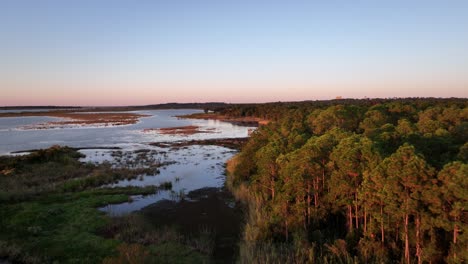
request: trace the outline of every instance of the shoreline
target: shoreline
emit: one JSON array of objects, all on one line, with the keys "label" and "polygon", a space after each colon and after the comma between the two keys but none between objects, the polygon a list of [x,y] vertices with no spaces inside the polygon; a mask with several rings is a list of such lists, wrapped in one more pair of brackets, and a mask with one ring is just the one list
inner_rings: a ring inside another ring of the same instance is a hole
[{"label": "shoreline", "polygon": [[229,123],[236,125],[243,126],[253,126],[257,127],[259,126],[266,125],[271,122],[270,121],[270,120],[254,117],[230,117],[226,115],[224,115],[213,113],[195,113],[195,114],[176,116],[177,118],[182,119],[193,119],[212,120],[216,120]]},{"label": "shoreline", "polygon": [[188,146],[199,145],[211,145],[216,146],[223,147],[235,150],[240,150],[244,144],[248,141],[249,137],[242,137],[238,138],[228,138],[208,139],[190,140],[171,142],[157,142],[149,143],[149,145],[164,148],[179,148]]},{"label": "shoreline", "polygon": [[48,129],[68,127],[80,127],[89,126],[110,127],[137,124],[141,118],[148,117],[151,115],[123,112],[90,112],[64,111],[49,111],[47,112],[31,112],[9,113],[0,113],[0,118],[15,117],[42,117],[40,116],[59,118],[64,119],[60,121],[53,121],[34,125],[22,128],[25,130],[38,129]]},{"label": "shoreline", "polygon": [[203,133],[216,133],[215,128],[211,128],[203,129],[199,126],[189,125],[187,126],[168,127],[164,128],[147,128],[143,130],[143,133],[147,133],[156,132],[163,135],[177,135],[181,136],[186,135],[191,135]]},{"label": "shoreline", "polygon": [[[72,163],[80,169],[74,169],[76,177],[66,182],[64,189],[69,196],[58,195],[53,206],[48,205],[48,193],[44,192],[44,201],[33,201],[41,211],[51,212],[51,225],[45,225],[33,219],[30,225],[42,227],[44,231],[26,238],[33,242],[49,239],[53,241],[59,240],[45,232],[54,229],[58,222],[62,226],[62,216],[71,214],[72,219],[92,219],[95,214],[107,220],[107,229],[98,226],[105,221],[96,218],[89,232],[70,228],[65,223],[63,226],[79,235],[96,234],[97,239],[104,241],[122,240],[122,234],[127,234],[128,226],[136,224],[138,233],[128,239],[140,239],[138,244],[142,249],[169,245],[177,250],[174,254],[179,259],[179,251],[186,248],[207,260],[223,263],[231,262],[237,258],[239,239],[241,232],[243,215],[242,204],[237,202],[230,191],[225,188],[226,181],[222,172],[225,166],[224,157],[228,158],[246,142],[249,138],[213,138],[201,140],[190,140],[186,137],[181,137],[182,141],[149,143],[138,141],[142,148],[146,146],[151,150],[160,148],[149,146],[161,146],[166,149],[154,153],[141,149],[132,150],[130,154],[119,145],[86,144],[82,147],[60,147],[75,151],[87,149],[109,150],[109,154],[120,164],[131,167],[113,167],[113,162],[108,165],[90,164],[86,162]],[[170,155],[165,159],[177,161],[180,165],[167,169],[166,173],[179,167],[194,166],[195,176],[206,177],[213,177],[212,181],[201,184],[207,187],[196,188],[188,192],[180,191],[176,188],[172,191],[173,185],[182,184],[190,185],[192,175],[184,176],[184,169],[176,174],[172,173],[160,183],[155,184],[151,180],[141,186],[108,186],[111,180],[123,181],[128,180],[138,182],[154,176],[160,178],[163,167],[155,172],[145,171],[153,168],[139,168],[139,161],[152,163],[161,161],[158,156],[165,157],[166,153],[175,151],[184,155]],[[134,202],[134,196],[154,195],[160,188],[173,196],[175,200],[162,200],[122,216],[115,216],[102,212],[99,208]],[[193,126],[177,126],[159,129],[148,129],[148,132],[157,132],[170,135],[175,134],[187,135],[199,133],[216,133],[215,129]],[[60,163],[61,167],[48,166],[49,154],[45,152],[43,161],[39,164],[47,169],[60,172],[61,168],[69,168],[68,163]],[[21,214],[22,201],[14,204],[15,216]],[[116,178],[110,171],[122,169],[122,177]],[[226,149],[216,147],[205,149],[198,145],[209,145],[230,148]],[[28,150],[14,152],[23,154],[40,150],[32,148]],[[187,146],[195,146],[202,151],[185,150]],[[91,173],[80,171],[87,168],[99,168]],[[64,219],[73,227],[81,227],[70,220]],[[50,116],[50,113],[33,114],[33,116]],[[67,162],[58,155],[57,162]],[[157,240],[159,234],[168,241]],[[54,244],[59,251],[63,248],[59,244]],[[56,204],[61,206],[60,211],[55,210]],[[194,260],[194,256],[190,255],[186,259]],[[123,240],[128,244],[135,240]],[[211,182],[216,182],[216,187],[211,186]],[[104,251],[103,256],[112,256]],[[185,159],[189,159],[191,163],[185,163]],[[91,159],[95,156],[91,150]],[[37,253],[38,260],[42,253]],[[150,225],[157,222],[158,226]],[[21,161],[26,158],[16,158]],[[224,185],[218,188],[218,183]],[[131,175],[128,179],[122,178]],[[99,152],[99,157],[104,156]],[[56,189],[51,189],[51,194]],[[162,252],[167,252],[165,247]],[[27,230],[28,226],[22,228]]]}]

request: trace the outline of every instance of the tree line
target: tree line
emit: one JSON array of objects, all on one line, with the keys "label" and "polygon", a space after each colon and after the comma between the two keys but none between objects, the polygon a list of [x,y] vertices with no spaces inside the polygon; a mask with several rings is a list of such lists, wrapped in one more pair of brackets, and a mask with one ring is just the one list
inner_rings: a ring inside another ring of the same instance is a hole
[{"label": "tree line", "polygon": [[244,232],[244,242],[241,248],[241,260],[248,262],[261,262],[269,259],[273,262],[384,263],[463,263],[468,260],[468,215],[466,211],[468,198],[468,142],[468,101],[464,99],[435,99],[407,98],[409,99],[344,100],[235,106],[221,110],[226,114],[238,116],[258,116],[275,121],[256,130],[237,157],[229,182],[236,195],[248,204],[249,209]]}]

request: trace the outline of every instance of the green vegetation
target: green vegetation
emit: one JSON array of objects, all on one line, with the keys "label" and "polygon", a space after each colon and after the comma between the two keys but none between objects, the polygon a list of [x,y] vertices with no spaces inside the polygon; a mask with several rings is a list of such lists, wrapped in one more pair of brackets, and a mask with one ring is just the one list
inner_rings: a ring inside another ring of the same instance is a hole
[{"label": "green vegetation", "polygon": [[[410,99],[380,100],[345,100],[224,106],[217,109],[221,114],[236,117],[255,117],[273,121],[255,131],[244,145],[241,152],[226,166],[230,173],[227,184],[238,199],[246,204],[246,217],[238,260],[242,263],[462,263],[468,262],[468,179],[468,101],[464,99]],[[226,262],[234,253],[240,212],[227,209],[226,200],[215,189],[211,195],[201,191],[198,203],[184,199],[180,202],[168,201],[150,206],[137,213],[112,218],[97,209],[108,204],[125,202],[131,199],[130,195],[145,195],[173,188],[170,181],[157,186],[115,188],[101,187],[123,179],[134,179],[145,173],[154,173],[161,164],[149,150],[138,151],[134,161],[131,153],[116,152],[113,157],[126,162],[127,168],[78,162],[81,154],[74,149],[63,147],[52,147],[26,156],[0,157],[0,260],[24,263],[188,263]],[[157,164],[154,168],[145,164]],[[186,197],[182,191],[179,198]]]},{"label": "green vegetation", "polygon": [[468,205],[468,168],[467,164],[468,104],[467,99],[409,99],[393,100],[344,100],[292,103],[277,103],[257,105],[240,105],[222,110],[223,114],[260,117],[274,121],[255,131],[240,153],[228,166],[230,173],[228,184],[236,196],[249,206],[240,254],[241,263],[441,263],[465,263],[468,259],[468,221],[466,209]]},{"label": "green vegetation", "polygon": [[[171,189],[171,183],[165,183],[161,186],[105,188],[99,186],[123,179],[132,179],[145,172],[145,169],[114,169],[108,164],[100,165],[84,164],[78,161],[82,155],[75,150],[65,147],[54,147],[45,150],[41,150],[26,156],[12,157],[0,157],[0,258],[21,263],[196,263],[206,263],[209,259],[209,255],[196,247],[174,229],[156,227],[149,224],[149,220],[141,216],[134,214],[120,218],[112,218],[97,209],[108,204],[125,202],[130,199],[129,195],[142,195],[153,194],[160,189]],[[202,241],[197,236],[190,241]]]},{"label": "green vegetation", "polygon": [[16,157],[0,156],[0,201],[4,201],[32,199],[39,195],[50,193],[54,193],[80,191],[116,182],[123,179],[132,179],[144,173],[153,173],[157,172],[157,168],[148,168],[132,169],[124,168],[114,169],[108,162],[101,165],[85,164],[81,163],[78,159],[83,155],[71,148],[54,146],[48,149],[40,150],[36,151],[29,155]]}]

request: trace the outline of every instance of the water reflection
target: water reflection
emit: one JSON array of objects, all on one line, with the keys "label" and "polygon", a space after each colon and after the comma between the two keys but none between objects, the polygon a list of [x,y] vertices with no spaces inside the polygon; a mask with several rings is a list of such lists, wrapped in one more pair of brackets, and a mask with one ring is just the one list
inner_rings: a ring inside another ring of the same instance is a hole
[{"label": "water reflection", "polygon": [[115,205],[109,205],[100,209],[112,215],[119,215],[131,212],[140,209],[163,199],[177,199],[179,194],[187,193],[194,190],[206,187],[222,187],[224,183],[224,165],[227,160],[232,157],[235,151],[223,147],[213,146],[191,146],[189,147],[171,151],[166,159],[175,161],[175,163],[163,167],[158,175],[145,175],[141,178],[130,180],[123,180],[110,186],[136,186],[159,185],[165,182],[172,182],[172,191],[160,191],[154,195],[144,196],[132,196],[133,201]]},{"label": "water reflection", "polygon": [[[165,182],[172,182],[172,191],[161,191],[153,195],[145,196],[133,196],[130,202],[103,207],[101,210],[113,215],[119,215],[138,210],[163,199],[173,200],[190,191],[206,187],[222,187],[224,183],[224,163],[234,155],[235,151],[223,147],[195,145],[177,148],[164,148],[148,145],[155,142],[170,142],[219,138],[228,138],[247,137],[250,127],[239,126],[214,120],[196,120],[180,119],[175,116],[200,112],[200,110],[155,110],[153,111],[135,111],[150,116],[142,118],[139,123],[131,125],[118,127],[90,127],[36,130],[18,130],[22,126],[54,121],[58,118],[39,117],[0,118],[0,155],[15,151],[43,148],[49,147],[56,144],[74,147],[92,147],[80,151],[87,156],[81,161],[96,163],[108,162],[115,166],[145,166],[144,162],[140,164],[136,161],[141,153],[145,153],[145,159],[150,163],[162,163],[169,164],[160,168],[160,173],[155,175],[142,175],[136,179],[117,182],[110,186],[137,186],[158,185]],[[188,126],[198,126],[203,130],[213,131],[216,133],[201,133],[190,135],[163,135],[157,132],[145,133],[145,129]],[[116,146],[119,150],[107,149]]]},{"label": "water reflection", "polygon": [[[106,147],[118,145],[124,145],[147,144],[153,142],[173,141],[199,139],[220,138],[245,137],[248,135],[248,128],[234,125],[223,122],[208,120],[197,120],[179,119],[176,116],[201,112],[200,110],[151,110],[147,111],[136,111],[134,112],[150,115],[149,117],[142,118],[139,123],[127,126],[109,127],[85,127],[58,129],[30,130],[17,130],[23,125],[29,125],[42,123],[55,120],[49,117],[29,117],[7,118],[0,118],[0,155],[4,155],[14,151],[18,151],[50,147],[55,144],[71,146],[72,147]],[[205,129],[212,129],[218,133],[204,133],[184,136],[178,135],[163,135],[156,133],[143,133],[144,128],[145,129],[185,126],[190,125],[199,126]]]}]

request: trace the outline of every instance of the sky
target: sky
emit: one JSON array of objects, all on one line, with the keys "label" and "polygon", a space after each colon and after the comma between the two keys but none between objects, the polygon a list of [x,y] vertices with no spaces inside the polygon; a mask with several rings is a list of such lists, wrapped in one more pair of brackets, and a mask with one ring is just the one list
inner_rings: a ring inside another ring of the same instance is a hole
[{"label": "sky", "polygon": [[141,105],[171,102],[222,102],[235,103],[332,99],[338,96],[347,98],[430,97],[468,97],[468,1],[397,0],[389,1],[344,1],[208,0],[82,0],[78,1],[48,0],[1,0],[0,5],[0,106],[27,105],[80,105],[84,106]]}]

